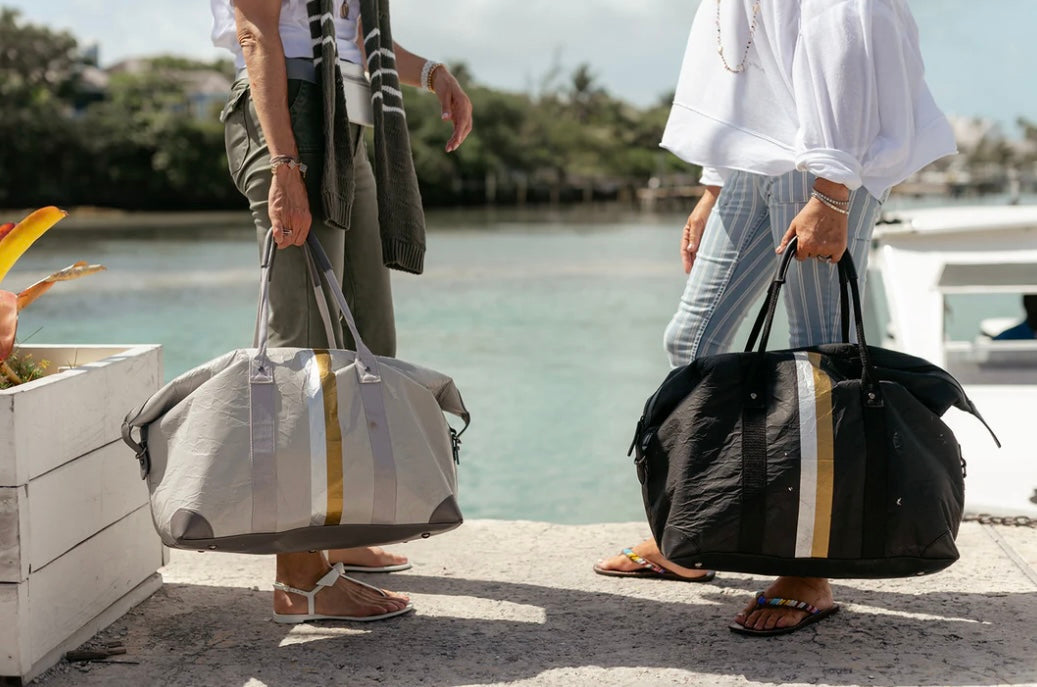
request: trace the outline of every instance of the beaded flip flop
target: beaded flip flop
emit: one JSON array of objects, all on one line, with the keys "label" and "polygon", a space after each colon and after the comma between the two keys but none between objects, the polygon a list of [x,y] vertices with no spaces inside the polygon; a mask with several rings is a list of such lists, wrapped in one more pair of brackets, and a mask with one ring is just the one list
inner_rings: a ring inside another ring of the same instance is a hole
[{"label": "beaded flip flop", "polygon": [[792,633],[812,624],[816,623],[836,613],[840,608],[838,604],[823,610],[802,601],[773,597],[766,597],[761,591],[755,598],[756,607],[752,610],[769,607],[785,607],[805,612],[808,614],[800,621],[794,625],[761,630],[746,627],[736,622],[729,625],[729,629],[733,632],[748,636],[773,636]]},{"label": "beaded flip flop", "polygon": [[595,573],[606,576],[619,577],[649,578],[696,583],[703,583],[712,581],[717,574],[713,571],[707,571],[704,575],[696,577],[687,577],[668,570],[648,560],[637,554],[630,548],[626,548],[621,552],[635,564],[639,565],[641,569],[628,571],[604,568],[599,564],[595,564],[593,568]]}]

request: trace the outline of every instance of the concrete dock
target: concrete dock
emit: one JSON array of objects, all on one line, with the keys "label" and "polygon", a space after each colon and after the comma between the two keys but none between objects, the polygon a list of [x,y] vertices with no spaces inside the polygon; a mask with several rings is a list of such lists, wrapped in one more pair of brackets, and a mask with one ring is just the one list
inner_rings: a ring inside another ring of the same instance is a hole
[{"label": "concrete dock", "polygon": [[482,520],[430,540],[391,547],[410,556],[415,568],[403,573],[362,576],[367,581],[410,594],[418,610],[413,614],[372,624],[326,623],[284,626],[270,620],[273,561],[268,557],[174,551],[162,574],[166,583],[158,593],[90,641],[91,646],[121,640],[128,651],[106,662],[58,664],[35,682],[46,687],[128,686],[197,687],[403,686],[562,685],[1037,685],[1037,529],[964,523],[958,541],[963,558],[948,570],[932,576],[900,580],[836,581],[833,588],[843,611],[794,635],[765,639],[740,637],[726,630],[731,617],[767,579],[721,573],[712,585],[601,577],[590,571],[594,561],[648,535],[644,523],[577,526]]}]

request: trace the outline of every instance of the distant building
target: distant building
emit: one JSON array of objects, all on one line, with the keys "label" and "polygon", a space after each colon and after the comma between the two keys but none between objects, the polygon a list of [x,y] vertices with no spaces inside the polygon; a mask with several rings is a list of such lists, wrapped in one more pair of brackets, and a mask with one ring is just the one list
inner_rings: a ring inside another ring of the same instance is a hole
[{"label": "distant building", "polygon": [[93,65],[84,63],[79,66],[79,82],[77,91],[74,98],[74,112],[79,113],[93,103],[103,101],[107,96],[110,80],[108,73]]},{"label": "distant building", "polygon": [[231,86],[231,79],[224,73],[216,69],[192,68],[156,67],[152,58],[130,58],[111,65],[106,71],[108,75],[127,74],[140,74],[159,69],[167,75],[171,76],[184,85],[189,111],[196,119],[211,119],[225,101]]},{"label": "distant building", "polygon": [[232,84],[230,79],[224,74],[215,70],[185,72],[184,76],[187,87],[187,95],[193,116],[199,119],[207,119],[212,117],[225,103]]},{"label": "distant building", "polygon": [[99,67],[100,61],[100,46],[97,42],[89,45],[85,46],[80,49],[80,58],[82,63],[94,67]]},{"label": "distant building", "polygon": [[965,195],[1009,192],[1014,196],[1021,191],[1030,192],[1037,186],[1037,141],[1032,138],[1009,139],[1000,124],[989,118],[949,116],[959,153],[937,160],[898,186],[896,192],[914,195],[938,194]]}]

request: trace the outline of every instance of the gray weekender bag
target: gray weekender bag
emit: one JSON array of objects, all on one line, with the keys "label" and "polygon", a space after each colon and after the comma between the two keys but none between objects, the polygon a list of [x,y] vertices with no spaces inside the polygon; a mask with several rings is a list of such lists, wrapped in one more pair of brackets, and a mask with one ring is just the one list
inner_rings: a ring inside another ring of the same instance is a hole
[{"label": "gray weekender bag", "polygon": [[455,473],[461,435],[448,425],[443,412],[455,414],[467,427],[470,417],[451,377],[392,358],[375,356],[363,342],[328,260],[312,232],[307,246],[311,280],[332,342],[327,306],[317,273],[319,268],[356,343],[357,351],[266,347],[269,273],[276,250],[269,236],[265,250],[255,348],[235,350],[177,377],[124,419],[123,440],[134,449],[149,488],[153,522],[163,542],[170,547],[265,554],[392,543],[448,531],[462,524]]}]

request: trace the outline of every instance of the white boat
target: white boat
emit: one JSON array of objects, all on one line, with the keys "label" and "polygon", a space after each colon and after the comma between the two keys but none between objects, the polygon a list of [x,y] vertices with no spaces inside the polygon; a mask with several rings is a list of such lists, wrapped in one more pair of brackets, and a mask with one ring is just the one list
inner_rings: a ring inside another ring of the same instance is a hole
[{"label": "white boat", "polygon": [[1037,294],[1037,206],[976,206],[933,208],[891,213],[876,229],[868,274],[868,315],[871,344],[900,350],[926,359],[946,369],[960,381],[1003,445],[999,450],[985,428],[971,416],[952,408],[944,418],[958,439],[967,464],[966,512],[1037,517],[1037,339],[1016,341],[993,340],[992,335],[1026,318],[1021,303],[1023,294]]}]

